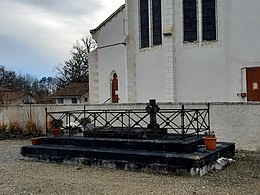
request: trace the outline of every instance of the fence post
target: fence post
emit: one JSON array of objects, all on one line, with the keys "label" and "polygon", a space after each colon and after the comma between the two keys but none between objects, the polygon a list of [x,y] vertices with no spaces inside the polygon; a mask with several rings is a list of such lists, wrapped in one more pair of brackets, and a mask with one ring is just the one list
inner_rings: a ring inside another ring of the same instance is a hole
[{"label": "fence post", "polygon": [[104,110],[105,116],[105,127],[109,126],[108,125],[107,116],[107,110]]},{"label": "fence post", "polygon": [[94,131],[96,127],[96,112],[94,112],[93,116],[94,114]]},{"label": "fence post", "polygon": [[208,103],[208,109],[207,107],[208,117],[208,125],[209,135],[210,133],[210,103]]},{"label": "fence post", "polygon": [[68,111],[69,120],[68,125],[69,123],[69,137],[70,139],[71,129],[71,125],[70,121],[71,117],[71,113],[69,112]]},{"label": "fence post", "polygon": [[197,137],[199,137],[200,130],[199,129],[199,110],[194,111],[196,112],[196,116],[197,126],[196,133],[197,131]]},{"label": "fence post", "polygon": [[181,127],[183,138],[184,140],[185,138],[185,131],[184,126],[185,128],[184,124],[185,120],[184,119],[185,112],[184,107],[184,105],[182,105],[181,114]]},{"label": "fence post", "polygon": [[122,111],[121,116],[121,121],[122,119],[121,123],[122,121],[122,127],[121,125],[122,129],[122,133],[124,130],[124,120],[123,122],[124,118],[124,113]]},{"label": "fence post", "polygon": [[131,125],[130,112],[130,110],[128,110],[128,111],[128,126],[130,129]]},{"label": "fence post", "polygon": [[45,123],[46,127],[46,138],[48,134],[48,120],[47,107],[45,107],[45,121],[46,125]]}]

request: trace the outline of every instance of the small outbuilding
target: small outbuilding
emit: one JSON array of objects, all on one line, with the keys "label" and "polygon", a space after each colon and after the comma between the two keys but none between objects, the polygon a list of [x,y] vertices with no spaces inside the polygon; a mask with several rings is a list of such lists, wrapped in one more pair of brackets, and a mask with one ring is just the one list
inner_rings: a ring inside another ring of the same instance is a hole
[{"label": "small outbuilding", "polygon": [[56,104],[73,104],[88,103],[89,88],[88,83],[89,82],[82,82],[78,83],[72,83],[64,87],[59,89],[53,94],[49,97],[56,100]]}]

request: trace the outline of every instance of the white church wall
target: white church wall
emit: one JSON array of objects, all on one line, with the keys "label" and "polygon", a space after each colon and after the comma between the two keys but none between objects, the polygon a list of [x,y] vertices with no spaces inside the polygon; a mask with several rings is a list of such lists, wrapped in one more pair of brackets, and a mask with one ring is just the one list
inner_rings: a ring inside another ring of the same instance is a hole
[{"label": "white church wall", "polygon": [[155,98],[159,101],[165,101],[165,93],[164,89],[165,89],[164,77],[163,54],[163,50],[162,46],[158,46],[145,48],[140,49],[139,36],[139,5],[138,1],[134,1],[128,0],[126,5],[129,7],[129,11],[133,13],[129,15],[132,17],[128,24],[129,28],[128,30],[132,33],[133,32],[134,39],[135,43],[135,48],[136,52],[131,54],[137,55],[135,56],[136,76],[136,90],[137,102],[147,102],[148,99]]},{"label": "white church wall", "polygon": [[222,7],[224,7],[225,23],[225,32],[224,30],[226,47],[227,65],[227,83],[228,81],[227,90],[227,101],[232,101],[236,100],[236,94],[239,92],[246,92],[246,88],[243,86],[246,79],[245,71],[240,68],[260,66],[260,57],[259,53],[260,49],[260,32],[260,15],[259,11],[260,7],[260,3],[259,0],[252,0],[248,1],[238,0],[232,0],[226,1],[222,0]]},{"label": "white church wall", "polygon": [[223,49],[215,48],[208,49],[198,48],[193,49],[179,49],[176,53],[176,63],[177,69],[176,73],[177,87],[177,101],[183,101],[187,102],[192,101],[196,102],[205,101],[226,101],[226,70],[225,59],[222,58],[225,56]]},{"label": "white church wall", "polygon": [[106,46],[111,44],[122,43],[126,37],[125,11],[125,7],[124,9],[120,11],[112,18],[105,24],[100,28],[100,34],[98,38],[98,44],[99,48],[102,47]]},{"label": "white church wall", "polygon": [[115,16],[99,29],[99,31],[97,39],[99,47],[98,52],[98,59],[99,89],[99,98],[98,102],[101,103],[105,102],[111,95],[111,86],[112,72],[114,72],[118,75],[119,87],[118,94],[119,92],[119,102],[123,103],[127,102],[126,91],[127,91],[125,65],[126,53],[126,49],[123,43],[126,37],[125,26],[125,10],[118,12]]},{"label": "white church wall", "polygon": [[[164,12],[162,16],[163,27],[171,27],[170,21],[172,24],[173,35],[163,36],[162,46],[152,47],[144,49],[139,49],[139,14],[138,1],[127,0],[127,10],[121,11],[99,30],[97,39],[100,49],[98,49],[99,99],[98,103],[103,103],[110,95],[110,85],[111,73],[113,70],[118,74],[119,84],[119,93],[120,103],[131,102],[147,102],[148,99],[155,98],[161,102],[175,101],[180,102],[194,102],[245,101],[236,94],[240,92],[246,92],[245,81],[246,81],[244,68],[249,67],[260,66],[260,55],[259,57],[260,46],[259,42],[260,38],[260,26],[259,13],[260,5],[259,0],[252,0],[248,1],[240,0],[217,0],[217,41],[207,42],[200,41],[196,43],[183,43],[183,17],[182,0],[162,1],[162,7]],[[127,34],[130,34],[127,46],[120,45],[104,48],[101,47],[108,45],[123,42]],[[172,3],[173,12],[168,10]],[[201,29],[198,34],[201,38]],[[167,55],[171,55],[167,61]],[[201,17],[200,13],[197,17]]]},{"label": "white church wall", "polygon": [[[114,49],[108,48],[100,49],[99,51],[99,55],[102,56],[99,60],[99,81],[100,79],[99,86],[99,94],[100,94],[99,98],[99,102],[102,103],[106,101],[110,96],[111,90],[111,86],[112,72],[115,72],[118,76],[118,83],[119,91],[118,89],[119,97],[119,102],[121,103],[125,103],[127,102],[126,97],[126,82],[125,77],[126,79],[125,70],[125,46],[123,45],[119,45],[113,48]],[[110,56],[115,56],[113,57]]]},{"label": "white church wall", "polygon": [[175,17],[176,29],[176,60],[177,72],[176,76],[177,84],[177,101],[192,101],[196,102],[203,101],[245,101],[236,94],[240,92],[246,92],[245,85],[245,72],[240,68],[256,66],[260,66],[260,57],[259,55],[260,45],[257,40],[260,40],[260,33],[259,35],[260,25],[259,14],[260,4],[258,0],[247,1],[239,0],[231,0],[227,1],[221,0],[217,0],[217,23],[218,41],[210,43],[200,42],[191,44],[182,42],[183,33],[182,20],[182,0],[178,0],[177,8]]},{"label": "white church wall", "polygon": [[[176,49],[176,63],[177,101],[184,101],[188,102],[191,101],[195,102],[206,101],[226,101],[226,73],[225,50],[223,42],[223,33],[222,35],[223,28],[222,24],[223,20],[221,16],[217,15],[218,21],[218,34],[217,32],[218,41],[208,42],[204,42],[200,41],[193,43],[183,43],[183,25],[182,0],[179,0],[176,6],[175,22],[176,26],[176,43],[175,41]],[[217,6],[218,13],[222,13],[222,9],[218,3]],[[198,35],[201,36],[201,31],[199,31]]]},{"label": "white church wall", "polygon": [[163,57],[163,52],[160,46],[159,45],[156,49],[154,48],[148,51],[141,51],[137,54],[136,61],[136,72],[137,98],[137,102],[147,102],[148,99],[154,98],[158,100],[159,101],[164,101],[164,80],[161,78],[164,78]]},{"label": "white church wall", "polygon": [[[92,103],[98,103],[99,99],[99,80],[98,63],[98,49],[95,49],[97,50],[91,52],[89,55],[89,102]],[[96,36],[95,39],[97,36],[96,34]]]}]

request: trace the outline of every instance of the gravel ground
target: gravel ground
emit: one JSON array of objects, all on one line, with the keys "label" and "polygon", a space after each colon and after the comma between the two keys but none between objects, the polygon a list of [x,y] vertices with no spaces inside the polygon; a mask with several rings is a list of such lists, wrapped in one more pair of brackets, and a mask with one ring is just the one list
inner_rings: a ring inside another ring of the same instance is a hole
[{"label": "gravel ground", "polygon": [[125,171],[83,166],[36,162],[23,159],[20,155],[20,147],[31,143],[27,140],[21,140],[11,141],[7,140],[5,141],[0,141],[0,194],[34,194],[63,194],[71,194],[75,195],[80,194],[172,194],[224,194],[232,194],[236,195],[243,194],[260,194],[260,152],[237,151],[235,158],[236,162],[225,169],[217,173],[210,173],[202,177],[189,177],[150,173]]}]

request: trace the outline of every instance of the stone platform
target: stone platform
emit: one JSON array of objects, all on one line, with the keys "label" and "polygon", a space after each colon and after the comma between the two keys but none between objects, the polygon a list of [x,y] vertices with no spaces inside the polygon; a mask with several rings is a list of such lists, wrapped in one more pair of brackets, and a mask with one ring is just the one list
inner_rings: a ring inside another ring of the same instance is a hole
[{"label": "stone platform", "polygon": [[64,136],[60,137],[47,137],[39,138],[40,142],[39,145],[29,145],[21,148],[21,154],[25,157],[52,162],[73,162],[81,164],[114,168],[129,170],[141,170],[177,174],[203,175],[210,169],[210,165],[220,157],[230,157],[234,156],[235,150],[235,143],[230,143],[218,142],[216,151],[205,150],[200,147],[203,143],[202,136],[192,136],[183,140],[177,135],[171,135],[161,139],[133,139],[90,137],[68,137]]}]

